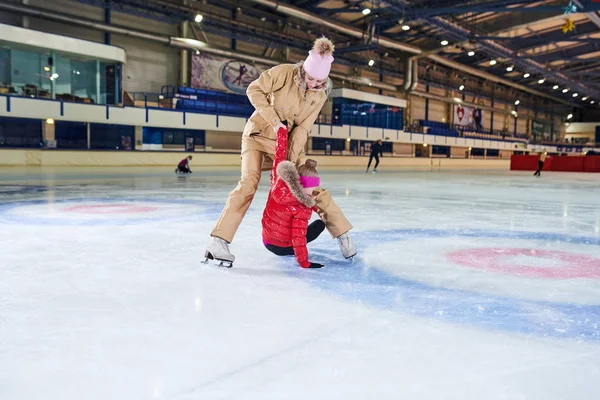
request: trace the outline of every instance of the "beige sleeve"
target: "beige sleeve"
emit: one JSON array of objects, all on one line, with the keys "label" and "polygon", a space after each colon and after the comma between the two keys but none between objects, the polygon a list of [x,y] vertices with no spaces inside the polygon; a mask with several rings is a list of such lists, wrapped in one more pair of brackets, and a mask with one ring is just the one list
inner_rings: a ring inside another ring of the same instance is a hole
[{"label": "beige sleeve", "polygon": [[263,118],[274,128],[280,121],[279,117],[274,108],[269,101],[268,95],[282,88],[286,82],[288,66],[286,64],[277,66],[265,71],[254,81],[249,85],[246,92],[250,102]]},{"label": "beige sleeve", "polygon": [[319,114],[326,100],[326,96],[323,96],[322,100],[318,103],[314,105],[314,108],[307,117],[294,128],[290,134],[290,142],[288,154],[288,160],[300,165],[302,162],[305,155],[305,148],[308,137],[313,125]]}]

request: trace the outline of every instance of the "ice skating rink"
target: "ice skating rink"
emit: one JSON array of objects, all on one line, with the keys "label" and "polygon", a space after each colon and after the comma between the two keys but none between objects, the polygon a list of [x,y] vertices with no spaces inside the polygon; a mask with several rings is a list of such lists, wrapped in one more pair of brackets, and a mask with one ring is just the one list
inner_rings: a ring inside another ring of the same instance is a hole
[{"label": "ice skating rink", "polygon": [[311,260],[326,264],[322,270],[301,270],[292,258],[278,258],[262,247],[260,220],[268,189],[267,174],[231,248],[237,258],[232,270],[202,264],[205,245],[227,195],[239,178],[239,169],[194,169],[193,176],[178,179],[171,168],[0,169],[0,400],[263,399],[364,399],[549,400],[600,399],[600,175],[547,172],[535,179],[530,173],[386,170],[384,158],[377,176],[357,170],[322,170],[322,181],[356,228],[352,232],[359,253],[353,263],[342,259],[336,242],[325,234],[308,246]]}]

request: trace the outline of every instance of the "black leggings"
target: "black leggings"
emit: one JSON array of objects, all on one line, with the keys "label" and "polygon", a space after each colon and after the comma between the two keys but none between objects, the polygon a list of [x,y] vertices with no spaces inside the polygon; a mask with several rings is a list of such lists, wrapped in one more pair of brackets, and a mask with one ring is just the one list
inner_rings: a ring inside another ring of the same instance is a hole
[{"label": "black leggings", "polygon": [[[312,222],[308,227],[306,236],[307,244],[313,241],[325,230],[325,225],[323,221],[319,219]],[[266,248],[273,253],[279,256],[286,256],[295,255],[293,247],[281,247],[268,244],[267,243]]]},{"label": "black leggings", "polygon": [[543,169],[544,163],[543,161],[538,161],[538,168],[536,172],[535,171],[534,175],[541,175],[541,170]]},{"label": "black leggings", "polygon": [[377,154],[371,154],[369,160],[367,169],[369,169],[371,165],[373,158],[375,158],[376,162],[374,168],[374,169],[378,169],[377,168],[379,164],[379,155]]},{"label": "black leggings", "polygon": [[184,167],[178,166],[177,171],[178,172],[185,173],[189,173],[191,172],[189,168],[185,166]]}]

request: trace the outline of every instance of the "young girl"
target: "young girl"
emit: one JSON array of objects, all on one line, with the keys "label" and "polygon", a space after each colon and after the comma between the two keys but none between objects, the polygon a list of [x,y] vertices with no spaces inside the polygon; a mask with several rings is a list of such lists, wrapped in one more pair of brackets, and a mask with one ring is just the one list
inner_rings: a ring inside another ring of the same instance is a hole
[{"label": "young girl", "polygon": [[309,159],[297,169],[294,163],[285,160],[288,130],[284,128],[280,128],[277,133],[276,149],[271,178],[271,189],[263,215],[262,222],[262,236],[265,247],[278,256],[295,255],[299,265],[303,268],[320,268],[324,265],[309,261],[306,244],[317,238],[325,228],[325,223],[319,219],[309,225],[308,223],[316,204],[312,196],[313,192],[320,186],[320,180],[316,168],[317,162]]}]

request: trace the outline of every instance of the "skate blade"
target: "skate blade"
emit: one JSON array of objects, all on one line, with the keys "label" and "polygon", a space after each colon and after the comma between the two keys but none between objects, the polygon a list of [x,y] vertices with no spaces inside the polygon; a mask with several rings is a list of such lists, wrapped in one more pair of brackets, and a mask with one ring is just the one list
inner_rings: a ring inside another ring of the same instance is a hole
[{"label": "skate blade", "polygon": [[220,267],[231,268],[233,267],[233,262],[228,260],[223,260],[215,258],[210,252],[206,251],[205,254],[205,260],[200,262],[204,264],[209,264],[209,261],[213,261],[214,263],[219,262],[218,266]]}]

